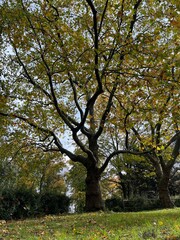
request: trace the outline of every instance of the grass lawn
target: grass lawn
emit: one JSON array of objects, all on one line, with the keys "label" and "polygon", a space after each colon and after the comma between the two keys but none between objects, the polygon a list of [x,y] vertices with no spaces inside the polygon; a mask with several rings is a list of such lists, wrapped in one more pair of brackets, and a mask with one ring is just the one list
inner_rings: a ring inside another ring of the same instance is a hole
[{"label": "grass lawn", "polygon": [[176,208],[171,210],[161,210],[148,212],[128,213],[101,213],[81,214],[54,216],[47,216],[43,218],[22,220],[23,221],[7,221],[7,222],[0,220],[0,240],[16,239],[23,240],[47,240],[45,239],[54,240],[65,240],[78,239],[86,240],[84,239],[93,240],[99,239],[120,240],[128,240],[149,239],[180,240],[180,208]]}]

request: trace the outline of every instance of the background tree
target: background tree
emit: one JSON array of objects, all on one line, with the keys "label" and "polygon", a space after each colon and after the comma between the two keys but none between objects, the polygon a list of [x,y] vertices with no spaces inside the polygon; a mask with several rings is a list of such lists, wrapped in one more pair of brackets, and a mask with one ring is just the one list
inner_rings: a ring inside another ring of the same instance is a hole
[{"label": "background tree", "polygon": [[[158,188],[159,196],[162,206],[167,207],[172,206],[168,191],[168,185],[171,171],[179,155],[180,143],[179,121],[180,123],[179,112],[179,63],[178,30],[179,26],[177,22],[178,18],[174,11],[176,6],[171,4],[168,7],[175,13],[171,14],[163,10],[168,5],[165,1],[158,9],[154,0],[154,9],[150,9],[148,5],[144,6],[144,11],[151,11],[152,15],[154,11],[159,15],[157,22],[153,24],[153,28],[149,29],[147,34],[142,34],[142,25],[136,26],[136,35],[132,49],[130,45],[131,55],[124,67],[124,73],[121,77],[121,82],[115,95],[114,107],[111,112],[112,123],[116,125],[120,135],[125,131],[124,144],[126,149],[132,149],[140,153],[146,151],[145,158],[149,161],[156,171],[156,177],[158,184]],[[140,40],[144,44],[139,44]],[[165,35],[164,29],[167,30]],[[127,54],[125,58],[129,58]],[[117,139],[115,134],[114,139]],[[136,144],[139,144],[138,149]],[[113,71],[119,71],[115,69]],[[153,150],[149,152],[153,147]]]},{"label": "background tree", "polygon": [[173,170],[172,169],[171,174],[169,186],[169,190],[171,195],[177,197],[180,195],[180,172],[179,161],[178,163],[174,165]]},{"label": "background tree", "polygon": [[7,132],[6,141],[1,141],[1,177],[1,189],[17,189],[22,188],[40,192],[58,192],[62,194],[66,192],[65,182],[62,175],[61,171],[63,170],[64,164],[61,160],[59,154],[55,153],[45,153],[41,150],[34,147],[29,143],[27,143],[21,134],[17,132]]},{"label": "background tree", "polygon": [[135,156],[124,154],[125,155],[120,155],[115,159],[111,162],[114,168],[113,172],[114,171],[119,177],[118,185],[122,192],[122,198],[128,200],[126,199],[130,199],[138,197],[155,197],[156,193],[157,186],[156,185],[155,172],[154,170],[147,160],[143,157]]},{"label": "background tree", "polygon": [[85,185],[86,174],[86,170],[82,164],[78,163],[74,164],[73,162],[71,165],[70,163],[71,168],[67,174],[67,183],[69,187],[71,198],[73,206],[75,212],[82,212],[84,211],[85,201],[86,186]]},{"label": "background tree", "polygon": [[[143,86],[143,97],[140,92],[136,98],[136,90],[130,90],[129,95],[133,100],[130,102],[122,101],[122,98],[116,97],[119,103],[119,107],[126,112],[126,116],[124,119],[124,124],[126,132],[125,143],[127,149],[131,148],[137,151],[142,152],[146,151],[145,157],[152,165],[155,168],[158,185],[159,197],[163,206],[167,207],[172,205],[168,191],[168,187],[171,171],[179,155],[180,143],[179,120],[178,110],[179,106],[178,100],[179,96],[178,90],[179,82],[179,72],[174,72],[175,68],[170,66],[166,68],[166,75],[165,79],[156,80],[154,79],[152,83],[148,81],[146,85]],[[130,145],[129,139],[133,140],[137,141],[138,147]],[[153,148],[153,151],[148,153],[148,151]],[[128,95],[128,90],[124,90]],[[157,73],[157,78],[159,78],[159,74]],[[140,87],[137,92],[141,91]]]},{"label": "background tree", "polygon": [[[103,203],[99,183],[102,174],[113,157],[121,153],[144,154],[150,153],[155,149],[153,145],[144,150],[141,145],[141,151],[135,151],[126,144],[127,149],[110,152],[108,156],[100,160],[101,152],[99,148],[100,138],[105,138],[108,134],[109,129],[119,124],[118,128],[122,132],[128,133],[126,124],[128,117],[132,111],[131,108],[126,108],[124,101],[138,105],[136,101],[131,101],[135,92],[136,100],[140,91],[135,91],[140,88],[144,96],[147,90],[143,87],[146,81],[145,75],[156,77],[163,60],[162,48],[167,46],[163,40],[167,33],[175,43],[168,48],[172,49],[170,57],[175,55],[177,33],[173,30],[172,25],[177,27],[176,10],[176,4],[174,0],[162,2],[140,0],[132,1],[127,0],[117,1],[100,0],[94,1],[89,0],[83,1],[47,1],[43,2],[18,0],[14,1],[3,0],[1,6],[1,17],[3,25],[3,41],[4,55],[0,57],[4,67],[1,79],[3,85],[2,96],[7,99],[8,111],[0,110],[1,116],[12,118],[14,123],[25,132],[31,142],[45,151],[53,151],[66,154],[72,161],[82,163],[86,170],[86,210],[91,211],[103,209]],[[84,153],[79,155],[75,154],[66,141],[66,147],[62,140],[66,136],[69,144],[73,143]],[[158,82],[159,86],[151,87],[153,96],[158,95],[164,82]],[[120,114],[116,114],[117,103],[121,103]],[[167,148],[173,140],[177,140],[178,134],[168,142]],[[156,52],[156,64],[152,64],[155,50]],[[173,164],[178,151],[173,152]],[[136,120],[140,110],[136,106]],[[131,124],[136,127],[135,120]]]}]

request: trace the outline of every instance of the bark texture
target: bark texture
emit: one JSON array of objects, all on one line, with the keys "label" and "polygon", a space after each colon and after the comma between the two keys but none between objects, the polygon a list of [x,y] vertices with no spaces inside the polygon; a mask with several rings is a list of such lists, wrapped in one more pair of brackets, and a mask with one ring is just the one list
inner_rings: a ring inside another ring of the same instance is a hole
[{"label": "bark texture", "polygon": [[173,208],[174,206],[173,202],[171,200],[168,188],[169,181],[169,177],[167,176],[163,176],[160,180],[158,186],[159,198],[161,205],[162,208]]},{"label": "bark texture", "polygon": [[102,197],[100,185],[100,176],[99,172],[97,168],[92,168],[87,170],[86,185],[86,202],[85,209],[87,212],[91,212],[95,211],[104,210],[104,203],[102,199]]}]

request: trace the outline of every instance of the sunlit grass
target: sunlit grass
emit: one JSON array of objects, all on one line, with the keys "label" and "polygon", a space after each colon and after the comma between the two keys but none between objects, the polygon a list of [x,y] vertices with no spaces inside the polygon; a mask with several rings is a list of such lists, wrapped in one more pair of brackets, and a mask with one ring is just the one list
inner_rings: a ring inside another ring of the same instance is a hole
[{"label": "sunlit grass", "polygon": [[43,218],[35,219],[30,219],[22,221],[0,221],[0,239],[7,240],[13,239],[36,240],[47,240],[45,239],[54,240],[69,240],[73,239],[84,240],[84,239],[91,240],[105,239],[118,240],[159,239],[170,240],[180,240],[180,208],[175,208],[177,209],[146,212],[132,213],[102,213],[80,214],[62,216],[47,216]]}]

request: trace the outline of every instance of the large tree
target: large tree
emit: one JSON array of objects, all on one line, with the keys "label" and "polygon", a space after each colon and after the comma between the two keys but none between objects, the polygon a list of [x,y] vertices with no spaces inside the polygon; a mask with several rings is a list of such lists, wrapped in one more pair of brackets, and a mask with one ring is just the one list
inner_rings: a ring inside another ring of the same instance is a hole
[{"label": "large tree", "polygon": [[[135,71],[144,73],[142,85],[137,84],[137,78],[141,78],[142,75],[136,76],[132,75],[125,80],[130,84],[121,86],[115,95],[116,101],[116,112],[113,117],[113,121],[117,122],[121,118],[121,125],[124,126],[125,132],[125,143],[126,149],[132,149],[140,152],[145,152],[144,156],[151,164],[155,168],[159,197],[163,207],[168,207],[173,205],[170,198],[168,188],[171,172],[175,163],[178,159],[180,148],[180,136],[179,125],[180,121],[179,114],[179,89],[180,85],[179,78],[179,57],[178,50],[175,46],[177,42],[176,38],[172,37],[174,33],[170,32],[160,40],[162,42],[153,43],[153,50],[150,43],[146,45],[146,50],[143,45],[138,47],[138,52],[142,52],[137,56],[136,51],[134,57],[131,54],[131,60],[132,64],[126,66],[129,70],[134,68],[139,60],[140,61],[143,57],[144,61],[148,58],[148,68],[142,65]],[[157,37],[155,34],[151,33],[153,37]]]},{"label": "large tree", "polygon": [[[129,148],[111,152],[106,157],[102,157],[102,151],[99,147],[100,139],[107,137],[109,131],[113,131],[117,125],[113,120],[120,94],[124,90],[122,86],[127,86],[134,91],[133,85],[137,88],[144,85],[144,77],[149,69],[158,67],[158,62],[163,62],[163,54],[157,50],[164,44],[163,40],[167,33],[172,39],[178,36],[173,30],[173,26],[177,27],[176,12],[176,2],[172,1],[124,0],[119,1],[98,0],[94,1],[90,0],[78,1],[70,0],[60,1],[46,0],[48,1],[3,0],[1,6],[1,16],[3,31],[2,38],[3,42],[2,46],[4,50],[1,59],[4,67],[1,76],[1,99],[7,99],[8,110],[1,109],[0,114],[5,117],[11,117],[15,127],[19,128],[28,135],[31,142],[45,151],[56,151],[66,155],[73,161],[83,164],[87,171],[86,184],[86,210],[91,211],[104,209],[99,182],[102,174],[111,159],[117,154],[124,153],[140,154]],[[150,43],[154,45],[157,51],[157,60],[154,65],[148,63],[153,61],[154,48],[149,48]],[[120,131],[127,133],[124,120],[119,126]],[[127,112],[121,111],[121,119],[127,119]],[[72,150],[76,147],[84,153],[78,155]],[[146,50],[146,45],[148,50],[146,57],[141,53]],[[128,100],[128,96],[124,95],[120,98]],[[147,153],[147,151],[141,151],[140,155]],[[135,81],[129,81],[131,75]],[[153,147],[148,148],[148,152],[152,151]],[[172,48],[176,48],[176,39],[175,44]],[[173,141],[180,135],[176,135]],[[73,148],[69,145],[73,143]]]}]

